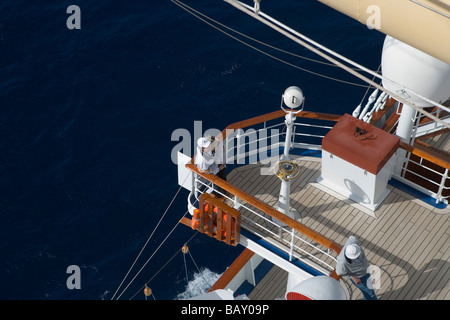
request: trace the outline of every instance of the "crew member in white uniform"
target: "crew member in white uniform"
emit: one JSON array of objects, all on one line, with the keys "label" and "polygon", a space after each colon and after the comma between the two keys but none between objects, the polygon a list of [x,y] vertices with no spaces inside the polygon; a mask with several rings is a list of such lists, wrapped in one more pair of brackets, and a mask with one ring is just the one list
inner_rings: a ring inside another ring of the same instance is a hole
[{"label": "crew member in white uniform", "polygon": [[[197,144],[197,152],[195,158],[195,164],[201,173],[211,173],[226,181],[226,167],[223,161],[223,144],[219,140],[212,137],[203,137],[198,139]],[[220,193],[212,192],[217,196],[221,197],[224,193],[224,190],[216,185],[216,190]]]}]

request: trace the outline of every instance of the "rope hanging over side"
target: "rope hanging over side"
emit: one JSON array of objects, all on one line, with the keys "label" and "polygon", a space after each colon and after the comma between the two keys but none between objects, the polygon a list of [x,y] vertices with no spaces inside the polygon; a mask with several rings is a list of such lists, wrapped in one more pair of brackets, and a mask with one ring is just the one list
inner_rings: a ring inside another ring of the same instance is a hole
[{"label": "rope hanging over side", "polygon": [[212,283],[208,283],[208,281],[207,281],[202,273],[194,260],[192,255],[190,251],[188,252],[192,260],[192,261],[197,269],[203,280],[209,287],[212,287],[213,284]]},{"label": "rope hanging over side", "polygon": [[[181,186],[180,186],[170,203],[161,217],[159,221],[153,231],[148,238],[138,255],[131,266],[123,279],[119,285],[111,299],[112,301],[122,285],[135,265],[137,261],[146,247],[152,237],[162,221],[178,195],[182,188]],[[121,297],[119,295],[119,297],[117,299]]]},{"label": "rope hanging over side", "polygon": [[[170,263],[179,253],[180,251],[178,248],[176,251],[166,263],[149,279],[130,299],[131,300],[140,292],[147,286],[148,286],[151,281]],[[184,242],[187,244],[198,234],[198,231],[197,231],[190,237],[188,241]]]},{"label": "rope hanging over side", "polygon": [[186,254],[187,253],[183,252],[183,257],[185,269],[186,276],[186,280],[187,284],[189,284],[188,273],[187,268],[186,257],[185,259]]}]

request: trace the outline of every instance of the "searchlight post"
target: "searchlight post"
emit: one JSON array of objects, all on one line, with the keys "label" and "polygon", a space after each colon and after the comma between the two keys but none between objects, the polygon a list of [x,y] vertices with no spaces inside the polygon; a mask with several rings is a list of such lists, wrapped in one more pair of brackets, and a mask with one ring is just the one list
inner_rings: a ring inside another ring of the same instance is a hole
[{"label": "searchlight post", "polygon": [[[281,186],[278,204],[278,211],[292,218],[295,217],[294,213],[290,208],[290,182],[300,174],[300,168],[296,163],[290,160],[289,152],[292,142],[293,128],[296,117],[296,114],[303,110],[304,98],[301,89],[295,86],[288,87],[282,96],[281,107],[286,113],[285,119],[286,129],[286,134],[285,138],[284,151],[278,164],[275,168],[275,172],[277,176],[281,181]],[[281,226],[285,226],[285,224],[278,220],[274,219],[272,220]],[[286,110],[283,106],[283,101],[286,106],[291,110]],[[297,111],[296,109],[300,107]]]}]

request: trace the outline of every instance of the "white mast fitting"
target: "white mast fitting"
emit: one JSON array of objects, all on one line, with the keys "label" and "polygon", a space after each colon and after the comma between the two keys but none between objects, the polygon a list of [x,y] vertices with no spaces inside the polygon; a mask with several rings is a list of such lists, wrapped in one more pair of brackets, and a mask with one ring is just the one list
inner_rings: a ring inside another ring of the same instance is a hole
[{"label": "white mast fitting", "polygon": [[[291,147],[293,135],[293,128],[296,117],[294,116],[298,113],[303,110],[304,98],[302,90],[296,86],[292,86],[287,88],[282,96],[281,107],[286,113],[285,119],[286,129],[286,134],[285,138],[284,151],[279,163],[275,168],[276,170],[276,175],[281,179],[281,186],[278,204],[278,211],[294,219],[295,219],[295,215],[290,206],[290,184],[291,180],[297,177],[300,171],[300,169],[295,162],[290,161],[289,151]],[[275,219],[272,220],[281,226],[285,226],[285,224]],[[283,101],[286,106],[291,110],[286,110],[283,106]],[[300,107],[297,111],[296,109]]]}]

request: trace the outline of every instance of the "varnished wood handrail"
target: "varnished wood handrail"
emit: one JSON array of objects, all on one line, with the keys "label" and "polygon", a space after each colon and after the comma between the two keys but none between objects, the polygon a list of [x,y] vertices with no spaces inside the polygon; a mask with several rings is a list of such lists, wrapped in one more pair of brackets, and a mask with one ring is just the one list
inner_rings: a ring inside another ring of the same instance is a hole
[{"label": "varnished wood handrail", "polygon": [[[258,124],[286,116],[286,112],[280,109],[280,110],[269,113],[255,117],[245,120],[237,122],[227,126],[216,138],[222,141],[226,139],[226,137],[235,131],[235,130],[249,127]],[[339,115],[325,113],[302,111],[295,115],[298,117],[310,119],[315,119],[327,121],[337,121],[342,117]]]},{"label": "varnished wood handrail", "polygon": [[[278,220],[293,228],[299,232],[339,254],[341,247],[337,244],[311,229],[310,229],[297,221],[283,214],[272,207],[223,180],[212,174],[202,174],[193,163],[192,161],[186,165],[187,168],[227,191],[266,213]],[[252,118],[229,125],[223,130],[222,134],[223,140],[231,132],[237,129],[245,128],[251,126],[264,122],[276,119],[285,116],[285,111],[280,109],[280,110]],[[295,115],[298,117],[330,121],[338,121],[341,117],[341,115],[304,111],[302,111]]]},{"label": "varnished wood handrail", "polygon": [[417,146],[412,146],[403,142],[400,142],[400,147],[405,150],[424,159],[436,164],[446,169],[450,169],[450,161],[449,161],[438,155],[431,154],[431,153]]},{"label": "varnished wood handrail", "polygon": [[283,214],[269,205],[243,191],[240,189],[212,174],[205,174],[200,172],[195,165],[189,163],[185,166],[190,170],[221,188],[227,191],[274,218],[313,240],[331,250],[339,254],[341,250],[341,246],[295,220]]},{"label": "varnished wood handrail", "polygon": [[[283,214],[265,203],[212,174],[204,174],[200,172],[194,164],[194,156],[190,163],[186,163],[186,167],[195,173],[225,190],[233,194],[276,219],[293,228],[297,231],[313,240],[338,254],[343,249],[340,245],[325,237],[295,220]],[[252,118],[234,123],[226,127],[216,138],[224,142],[228,135],[232,133],[236,130],[246,128],[258,124],[286,116],[286,112],[282,110],[273,112]],[[330,121],[337,121],[343,116],[332,114],[314,112],[302,111],[295,115],[298,117]],[[339,281],[339,277],[334,270],[329,275]]]}]

